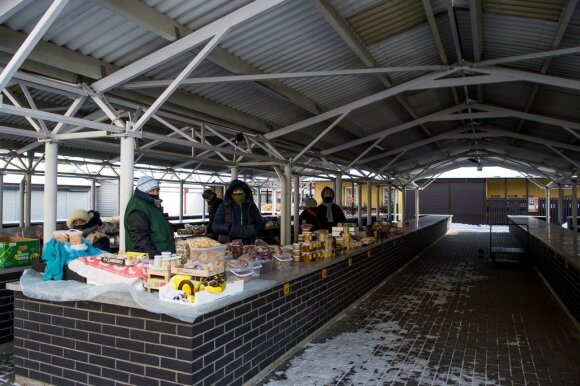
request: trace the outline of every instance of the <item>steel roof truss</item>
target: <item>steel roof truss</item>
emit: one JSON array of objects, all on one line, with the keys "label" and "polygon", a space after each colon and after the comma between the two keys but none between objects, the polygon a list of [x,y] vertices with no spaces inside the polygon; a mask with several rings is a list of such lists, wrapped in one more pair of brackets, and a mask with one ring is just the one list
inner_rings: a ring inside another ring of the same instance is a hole
[{"label": "steel roof truss", "polygon": [[245,6],[244,6],[229,14],[206,25],[186,36],[148,55],[109,75],[94,83],[93,87],[97,92],[102,93],[123,83],[153,68],[158,66],[179,55],[194,48],[218,33],[245,21],[283,2],[285,0],[257,0]]},{"label": "steel roof truss", "polygon": [[44,34],[52,24],[67,4],[69,0],[54,0],[37,24],[28,35],[24,42],[13,56],[11,60],[0,74],[0,90],[4,89],[14,74],[26,59],[35,46],[41,39]]}]

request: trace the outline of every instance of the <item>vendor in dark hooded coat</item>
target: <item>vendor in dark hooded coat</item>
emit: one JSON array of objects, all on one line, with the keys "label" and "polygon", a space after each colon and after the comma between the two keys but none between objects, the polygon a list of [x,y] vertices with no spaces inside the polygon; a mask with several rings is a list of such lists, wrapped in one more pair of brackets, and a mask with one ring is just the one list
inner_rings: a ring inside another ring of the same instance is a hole
[{"label": "vendor in dark hooded coat", "polygon": [[236,179],[231,182],[226,191],[224,197],[224,201],[219,207],[215,216],[212,228],[214,233],[218,235],[218,242],[224,243],[236,239],[241,239],[243,244],[251,244],[255,241],[256,237],[264,231],[264,223],[262,218],[260,212],[254,202],[252,192],[250,188],[245,182]]},{"label": "vendor in dark hooded coat", "polygon": [[335,195],[334,190],[329,187],[326,187],[322,189],[321,195],[323,202],[316,209],[316,215],[320,224],[321,229],[326,229],[331,232],[333,226],[335,226],[340,223],[345,223],[346,219],[345,215],[341,207],[334,202]]}]

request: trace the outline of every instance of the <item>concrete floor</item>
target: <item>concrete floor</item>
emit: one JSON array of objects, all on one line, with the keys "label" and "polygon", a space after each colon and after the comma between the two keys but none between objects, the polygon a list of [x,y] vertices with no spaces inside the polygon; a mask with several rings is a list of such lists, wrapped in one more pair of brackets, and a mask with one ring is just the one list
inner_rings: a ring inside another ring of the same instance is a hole
[{"label": "concrete floor", "polygon": [[532,268],[513,265],[492,266],[488,261],[489,227],[454,225],[453,230],[421,256],[385,282],[341,316],[306,346],[267,375],[259,384],[265,385],[580,385],[580,331]]}]

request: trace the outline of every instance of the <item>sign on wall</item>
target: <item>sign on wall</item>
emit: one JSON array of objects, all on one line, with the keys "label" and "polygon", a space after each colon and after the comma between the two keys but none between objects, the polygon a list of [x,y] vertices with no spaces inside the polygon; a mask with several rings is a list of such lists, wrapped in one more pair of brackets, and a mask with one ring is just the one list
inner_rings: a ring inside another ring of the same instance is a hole
[{"label": "sign on wall", "polygon": [[538,212],[539,202],[539,198],[537,197],[529,196],[528,199],[528,212]]}]

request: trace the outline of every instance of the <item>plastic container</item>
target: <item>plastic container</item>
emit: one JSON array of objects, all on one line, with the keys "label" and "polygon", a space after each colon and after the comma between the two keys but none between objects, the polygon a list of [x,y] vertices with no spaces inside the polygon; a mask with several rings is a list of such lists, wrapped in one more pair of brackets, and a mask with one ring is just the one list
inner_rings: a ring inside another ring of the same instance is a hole
[{"label": "plastic container", "polygon": [[226,281],[243,280],[245,284],[246,283],[249,282],[253,279],[253,269],[249,268],[233,269],[235,268],[227,268],[225,272],[226,274]]},{"label": "plastic container", "polygon": [[259,277],[263,268],[263,267],[260,261],[258,260],[252,262],[252,269],[253,271],[252,276],[255,277]]},{"label": "plastic container", "polygon": [[288,255],[281,255],[279,256],[275,255],[272,257],[274,257],[272,261],[274,270],[283,270],[289,268],[290,268],[291,263],[292,259],[293,258]]},{"label": "plastic container", "polygon": [[262,274],[266,274],[272,272],[272,268],[273,264],[272,259],[263,259],[258,261],[261,263],[261,272]]}]

